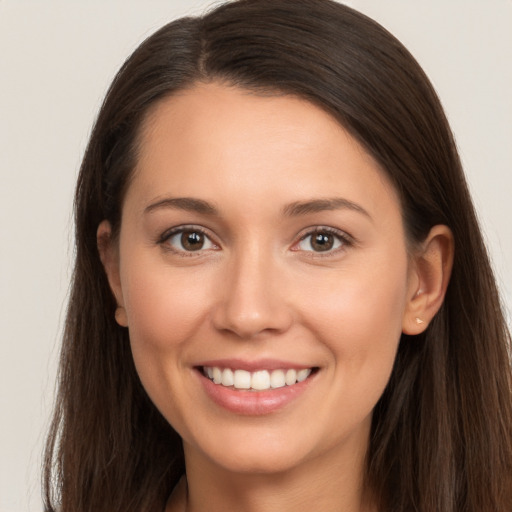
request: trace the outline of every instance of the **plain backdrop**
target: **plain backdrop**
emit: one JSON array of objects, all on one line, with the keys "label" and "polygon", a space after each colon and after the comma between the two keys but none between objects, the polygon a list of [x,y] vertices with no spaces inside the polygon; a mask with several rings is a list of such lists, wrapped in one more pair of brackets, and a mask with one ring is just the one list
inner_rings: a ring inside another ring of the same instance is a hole
[{"label": "plain backdrop", "polygon": [[[138,43],[169,20],[181,15],[198,13],[215,2],[174,0],[160,1],[105,0],[101,1],[0,0],[0,419],[0,512],[41,512],[39,478],[42,447],[52,405],[58,351],[73,253],[71,208],[74,182],[90,129],[103,96],[117,69]],[[354,0],[348,3],[381,22],[411,50],[432,80],[445,107],[454,130],[510,318],[512,299],[512,43],[512,2],[508,0],[431,0],[424,2],[405,0]]]}]

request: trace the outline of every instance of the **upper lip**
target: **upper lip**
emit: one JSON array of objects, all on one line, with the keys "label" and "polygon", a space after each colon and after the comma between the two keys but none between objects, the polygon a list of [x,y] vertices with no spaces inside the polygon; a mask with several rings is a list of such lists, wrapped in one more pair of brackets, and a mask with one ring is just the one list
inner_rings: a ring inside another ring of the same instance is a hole
[{"label": "upper lip", "polygon": [[209,360],[198,363],[195,367],[215,367],[245,370],[251,372],[259,370],[296,369],[304,369],[313,368],[314,365],[275,359],[259,359],[250,361],[236,358],[228,358],[226,359],[221,359]]}]

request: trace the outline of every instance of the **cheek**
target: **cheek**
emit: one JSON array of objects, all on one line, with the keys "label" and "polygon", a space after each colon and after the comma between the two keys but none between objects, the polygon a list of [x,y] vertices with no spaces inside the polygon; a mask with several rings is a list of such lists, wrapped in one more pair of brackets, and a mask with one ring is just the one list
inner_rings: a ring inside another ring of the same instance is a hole
[{"label": "cheek", "polygon": [[141,361],[159,359],[161,364],[163,359],[182,350],[207,313],[208,294],[199,272],[177,272],[162,263],[157,264],[149,258],[141,258],[140,260],[127,262],[127,271],[124,277],[123,292],[128,319],[130,338],[135,359]]},{"label": "cheek", "polygon": [[308,311],[309,327],[329,350],[332,360],[332,383],[351,390],[355,397],[354,406],[360,397],[364,396],[364,402],[376,402],[387,383],[391,372],[400,338],[407,286],[406,261],[395,266],[375,267],[362,265],[358,268],[346,269],[337,276],[336,282],[316,283],[316,292],[308,295],[305,304],[304,311]]},{"label": "cheek", "polygon": [[180,402],[187,396],[189,391],[184,384],[182,377],[190,342],[202,324],[208,308],[208,292],[203,285],[204,281],[196,274],[173,272],[168,266],[158,265],[146,258],[135,262],[131,261],[124,278],[123,295],[127,312],[131,350],[135,366],[142,384],[152,401],[178,432],[186,432],[185,424],[182,416],[183,406]]},{"label": "cheek", "polygon": [[[364,265],[348,267],[335,275],[326,276],[326,280],[318,279],[307,288],[308,293],[304,295],[304,311],[315,311],[314,315],[309,316],[319,319],[318,323],[347,338],[361,337],[369,342],[373,341],[377,342],[379,338],[384,339],[401,332],[402,315],[404,311],[407,285],[406,264],[396,264],[396,268],[389,266],[368,266]],[[370,336],[370,333],[381,333],[376,336]]]}]

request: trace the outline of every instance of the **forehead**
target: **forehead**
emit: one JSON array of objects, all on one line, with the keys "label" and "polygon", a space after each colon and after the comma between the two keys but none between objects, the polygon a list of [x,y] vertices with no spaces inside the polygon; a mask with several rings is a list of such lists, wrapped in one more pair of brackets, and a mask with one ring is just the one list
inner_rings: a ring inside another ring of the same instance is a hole
[{"label": "forehead", "polygon": [[294,146],[304,148],[313,141],[315,134],[319,135],[317,142],[328,133],[332,136],[345,130],[334,117],[311,102],[298,96],[276,92],[264,94],[235,86],[213,82],[208,84],[200,83],[190,88],[178,91],[155,104],[148,113],[143,123],[140,139],[143,145],[155,143],[159,137],[193,134],[192,141],[198,144],[207,140],[210,145],[217,142],[235,145],[251,139],[258,140],[261,133],[258,129],[263,128],[266,145],[286,141],[291,150]]},{"label": "forehead", "polygon": [[356,196],[366,196],[367,202],[377,201],[384,191],[396,201],[395,193],[386,175],[377,163],[334,117],[312,103],[296,96],[278,94],[264,96],[239,88],[213,83],[200,84],[167,97],[154,106],[147,116],[141,130],[138,160],[132,185],[143,190],[145,196],[178,192],[187,196],[206,196],[214,202],[222,201],[227,195],[232,200],[238,196],[244,200],[249,198],[279,201],[331,196],[333,191]]}]

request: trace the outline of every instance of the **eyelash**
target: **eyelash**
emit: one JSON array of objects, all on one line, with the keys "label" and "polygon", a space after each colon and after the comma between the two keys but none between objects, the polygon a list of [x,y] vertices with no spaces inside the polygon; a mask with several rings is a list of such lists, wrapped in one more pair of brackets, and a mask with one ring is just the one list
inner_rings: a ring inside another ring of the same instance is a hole
[{"label": "eyelash", "polygon": [[[353,237],[342,231],[331,227],[321,226],[317,226],[310,228],[301,234],[299,240],[293,244],[291,250],[295,252],[302,251],[299,249],[295,248],[309,237],[320,234],[332,235],[340,244],[340,246],[326,251],[302,250],[303,253],[312,253],[308,257],[322,258],[331,256],[352,246],[356,243]],[[173,237],[188,232],[201,234],[214,246],[213,250],[218,250],[219,246],[212,239],[207,230],[197,225],[186,225],[173,228],[163,233],[156,242],[166,250],[174,253],[180,256],[187,257],[199,256],[206,250],[212,250],[212,248],[205,249],[201,248],[196,251],[188,251],[184,249],[178,249],[172,246],[169,242]]]}]

